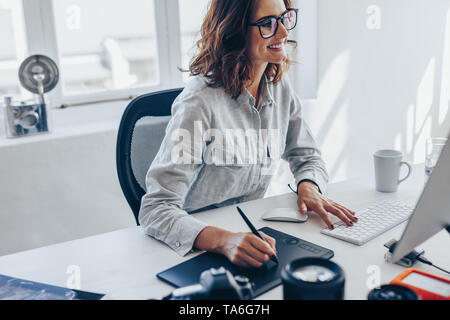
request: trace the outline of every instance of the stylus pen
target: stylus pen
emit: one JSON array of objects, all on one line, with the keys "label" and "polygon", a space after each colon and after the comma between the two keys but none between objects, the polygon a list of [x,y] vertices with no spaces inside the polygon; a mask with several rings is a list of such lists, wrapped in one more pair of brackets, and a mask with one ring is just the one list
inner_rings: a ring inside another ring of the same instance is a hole
[{"label": "stylus pen", "polygon": [[[267,242],[261,235],[253,225],[244,213],[238,206],[237,209],[243,219],[251,230],[253,234],[254,234],[262,240],[267,243]],[[271,260],[278,264],[279,263],[276,255],[275,255],[271,257]]]}]

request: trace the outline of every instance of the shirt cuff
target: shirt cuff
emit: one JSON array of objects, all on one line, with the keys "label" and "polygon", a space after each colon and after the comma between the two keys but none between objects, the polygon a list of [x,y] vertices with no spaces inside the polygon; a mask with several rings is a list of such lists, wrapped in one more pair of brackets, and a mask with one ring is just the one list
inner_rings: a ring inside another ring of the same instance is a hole
[{"label": "shirt cuff", "polygon": [[313,183],[319,188],[319,192],[324,196],[327,190],[327,181],[322,177],[320,175],[313,171],[305,171],[307,172],[302,172],[297,176],[295,178],[296,183],[297,187],[297,191],[300,183],[303,182],[308,181]]},{"label": "shirt cuff", "polygon": [[195,241],[198,235],[208,224],[200,221],[191,216],[186,216],[177,220],[172,227],[171,232],[170,241],[166,242],[175,252],[181,256],[184,256],[191,252],[193,249]]}]

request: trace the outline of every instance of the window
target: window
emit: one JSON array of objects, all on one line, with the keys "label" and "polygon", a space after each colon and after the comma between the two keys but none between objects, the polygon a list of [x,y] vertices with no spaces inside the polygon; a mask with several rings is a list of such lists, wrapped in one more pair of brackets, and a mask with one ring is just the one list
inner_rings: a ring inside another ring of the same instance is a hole
[{"label": "window", "polygon": [[[196,53],[195,45],[200,36],[200,28],[210,0],[132,0],[122,1],[94,0],[0,0],[0,96],[6,94],[20,95],[20,99],[27,98],[25,90],[20,88],[17,71],[21,62],[29,55],[42,54],[49,56],[58,64],[61,73],[59,85],[49,94],[54,107],[117,99],[124,99],[141,94],[159,90],[183,86],[189,74],[179,72],[178,67],[187,69],[190,61]],[[315,59],[315,28],[311,33],[307,24],[300,34],[303,55],[308,52],[311,59]],[[307,57],[299,60],[312,69],[305,72],[295,72],[294,82],[315,85],[315,61],[311,64]],[[310,26],[315,26],[315,0],[296,0],[304,15],[311,18]],[[302,33],[308,36],[301,40]]]},{"label": "window", "polygon": [[0,95],[19,95],[21,91],[18,76],[18,71],[20,64],[24,57],[26,51],[25,48],[25,43],[22,6],[20,0],[0,0]]},{"label": "window", "polygon": [[[197,53],[196,48],[196,43],[200,38],[200,31],[202,22],[208,8],[209,0],[179,0],[181,46],[182,58],[182,69],[188,69],[190,61],[195,55]],[[184,73],[182,78],[186,81],[189,76],[189,73]]]},{"label": "window", "polygon": [[53,4],[60,66],[63,82],[63,94],[75,94],[110,89],[119,89],[142,86],[151,86],[159,83],[159,78],[157,44],[155,33],[155,23],[154,2],[147,0],[112,1],[108,0],[53,0]]}]

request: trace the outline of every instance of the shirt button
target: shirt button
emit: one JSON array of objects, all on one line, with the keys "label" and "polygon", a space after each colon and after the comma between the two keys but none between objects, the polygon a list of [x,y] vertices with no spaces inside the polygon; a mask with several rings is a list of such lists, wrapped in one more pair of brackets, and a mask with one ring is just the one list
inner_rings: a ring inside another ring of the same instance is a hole
[{"label": "shirt button", "polygon": [[181,245],[181,243],[180,242],[176,242],[175,244],[178,249]]}]

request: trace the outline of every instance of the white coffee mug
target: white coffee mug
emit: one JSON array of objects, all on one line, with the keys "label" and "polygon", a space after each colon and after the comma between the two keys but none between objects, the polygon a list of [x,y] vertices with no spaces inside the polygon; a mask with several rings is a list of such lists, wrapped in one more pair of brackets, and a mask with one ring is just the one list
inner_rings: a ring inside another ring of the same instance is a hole
[{"label": "white coffee mug", "polygon": [[[410,176],[412,172],[412,168],[410,164],[406,162],[402,161],[403,153],[399,151],[395,150],[380,150],[374,153],[374,159],[375,175],[376,185],[376,190],[382,192],[396,192],[400,183],[404,181]],[[400,174],[400,170],[402,165],[406,165],[408,168],[408,173],[405,178],[399,179]]]}]

